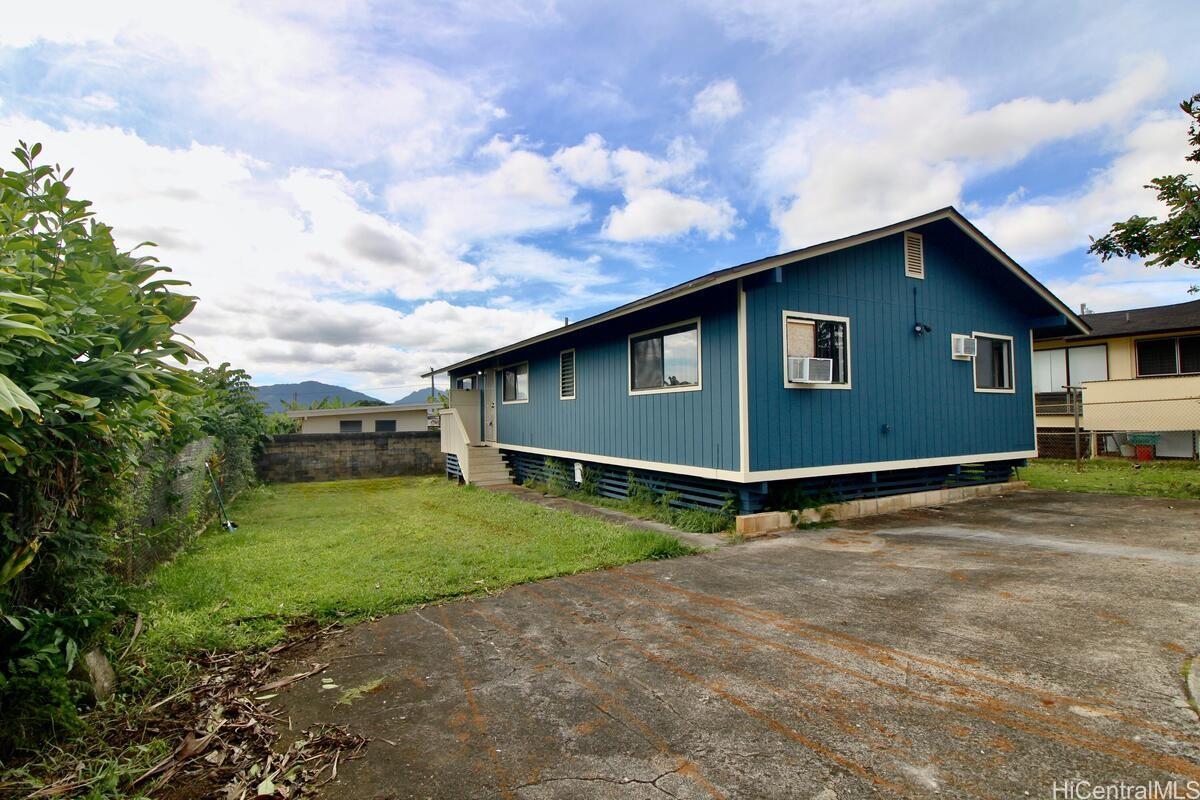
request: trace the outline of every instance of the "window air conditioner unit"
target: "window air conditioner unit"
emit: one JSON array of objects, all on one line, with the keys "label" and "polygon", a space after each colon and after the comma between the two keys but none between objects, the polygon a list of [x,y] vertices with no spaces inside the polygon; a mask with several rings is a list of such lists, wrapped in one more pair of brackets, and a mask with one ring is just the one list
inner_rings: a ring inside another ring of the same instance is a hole
[{"label": "window air conditioner unit", "polygon": [[833,360],[828,358],[804,357],[787,357],[788,381],[792,383],[824,384],[833,383]]},{"label": "window air conditioner unit", "polygon": [[977,341],[974,337],[958,334],[954,334],[952,340],[953,356],[959,358],[974,358],[977,354]]}]

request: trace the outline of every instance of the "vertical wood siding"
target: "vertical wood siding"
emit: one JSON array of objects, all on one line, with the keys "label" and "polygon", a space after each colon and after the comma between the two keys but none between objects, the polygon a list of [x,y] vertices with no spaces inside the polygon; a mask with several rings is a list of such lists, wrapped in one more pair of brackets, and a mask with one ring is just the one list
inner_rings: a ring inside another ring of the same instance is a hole
[{"label": "vertical wood siding", "polygon": [[[925,280],[906,278],[902,234],[784,267],[782,283],[774,283],[769,272],[746,280],[749,371],[751,470],[765,470],[1018,451],[1034,449],[1029,330],[1034,319],[1045,315],[1045,303],[947,220],[924,226]],[[850,317],[852,390],[792,389],[784,388],[782,315],[785,310]],[[952,361],[950,335],[975,331],[1013,336],[1015,394],[975,393],[972,361]],[[917,288],[917,319],[934,329],[921,337],[914,334],[913,286]]]},{"label": "vertical wood siding", "polygon": [[[727,470],[739,469],[737,386],[737,287],[728,284],[505,356],[500,366],[529,361],[529,403],[497,405],[497,438],[500,443]],[[694,317],[701,318],[702,389],[691,391],[629,395],[627,335]],[[572,347],[576,352],[576,400],[559,399],[559,353]]]}]

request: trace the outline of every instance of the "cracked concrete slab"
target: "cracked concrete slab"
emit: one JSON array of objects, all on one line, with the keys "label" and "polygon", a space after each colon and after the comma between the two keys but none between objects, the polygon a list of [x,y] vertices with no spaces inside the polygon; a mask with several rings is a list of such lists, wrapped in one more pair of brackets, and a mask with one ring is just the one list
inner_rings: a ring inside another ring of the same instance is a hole
[{"label": "cracked concrete slab", "polygon": [[1200,721],[1185,697],[1181,666],[1200,650],[1200,616],[1193,559],[1200,555],[1200,503],[1021,491],[1011,496],[873,518],[669,561],[649,562],[515,587],[496,596],[427,608],[356,627],[307,657],[331,664],[322,675],[342,686],[374,686],[348,704],[314,678],[289,686],[280,696],[292,727],[339,722],[373,739],[363,759],[342,764],[326,795],[360,798],[666,798],[1052,797],[1053,782],[1078,777],[1097,783],[1200,779]]}]

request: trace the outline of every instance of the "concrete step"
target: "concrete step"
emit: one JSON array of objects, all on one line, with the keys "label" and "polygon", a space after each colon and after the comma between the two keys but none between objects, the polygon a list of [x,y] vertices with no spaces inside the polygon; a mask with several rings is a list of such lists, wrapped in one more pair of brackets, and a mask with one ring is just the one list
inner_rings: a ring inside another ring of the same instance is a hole
[{"label": "concrete step", "polygon": [[508,479],[492,478],[490,479],[480,480],[472,479],[469,484],[486,487],[492,486],[512,485],[512,481]]}]

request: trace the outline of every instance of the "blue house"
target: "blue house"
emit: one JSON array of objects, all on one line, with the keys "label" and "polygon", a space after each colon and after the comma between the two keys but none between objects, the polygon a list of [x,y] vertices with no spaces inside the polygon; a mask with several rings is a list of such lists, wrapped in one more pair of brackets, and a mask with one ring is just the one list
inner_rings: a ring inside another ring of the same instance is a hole
[{"label": "blue house", "polygon": [[618,496],[627,491],[630,478],[678,495],[681,504],[716,506],[735,498],[743,511],[759,510],[773,495],[874,496],[973,482],[1007,481],[1013,468],[1036,454],[1031,354],[1033,329],[1063,326],[1087,332],[1079,317],[951,207],[889,226],[717,271],[589,318],[443,367],[452,382],[450,408],[443,413],[442,434],[449,475],[482,485],[556,475]]}]

